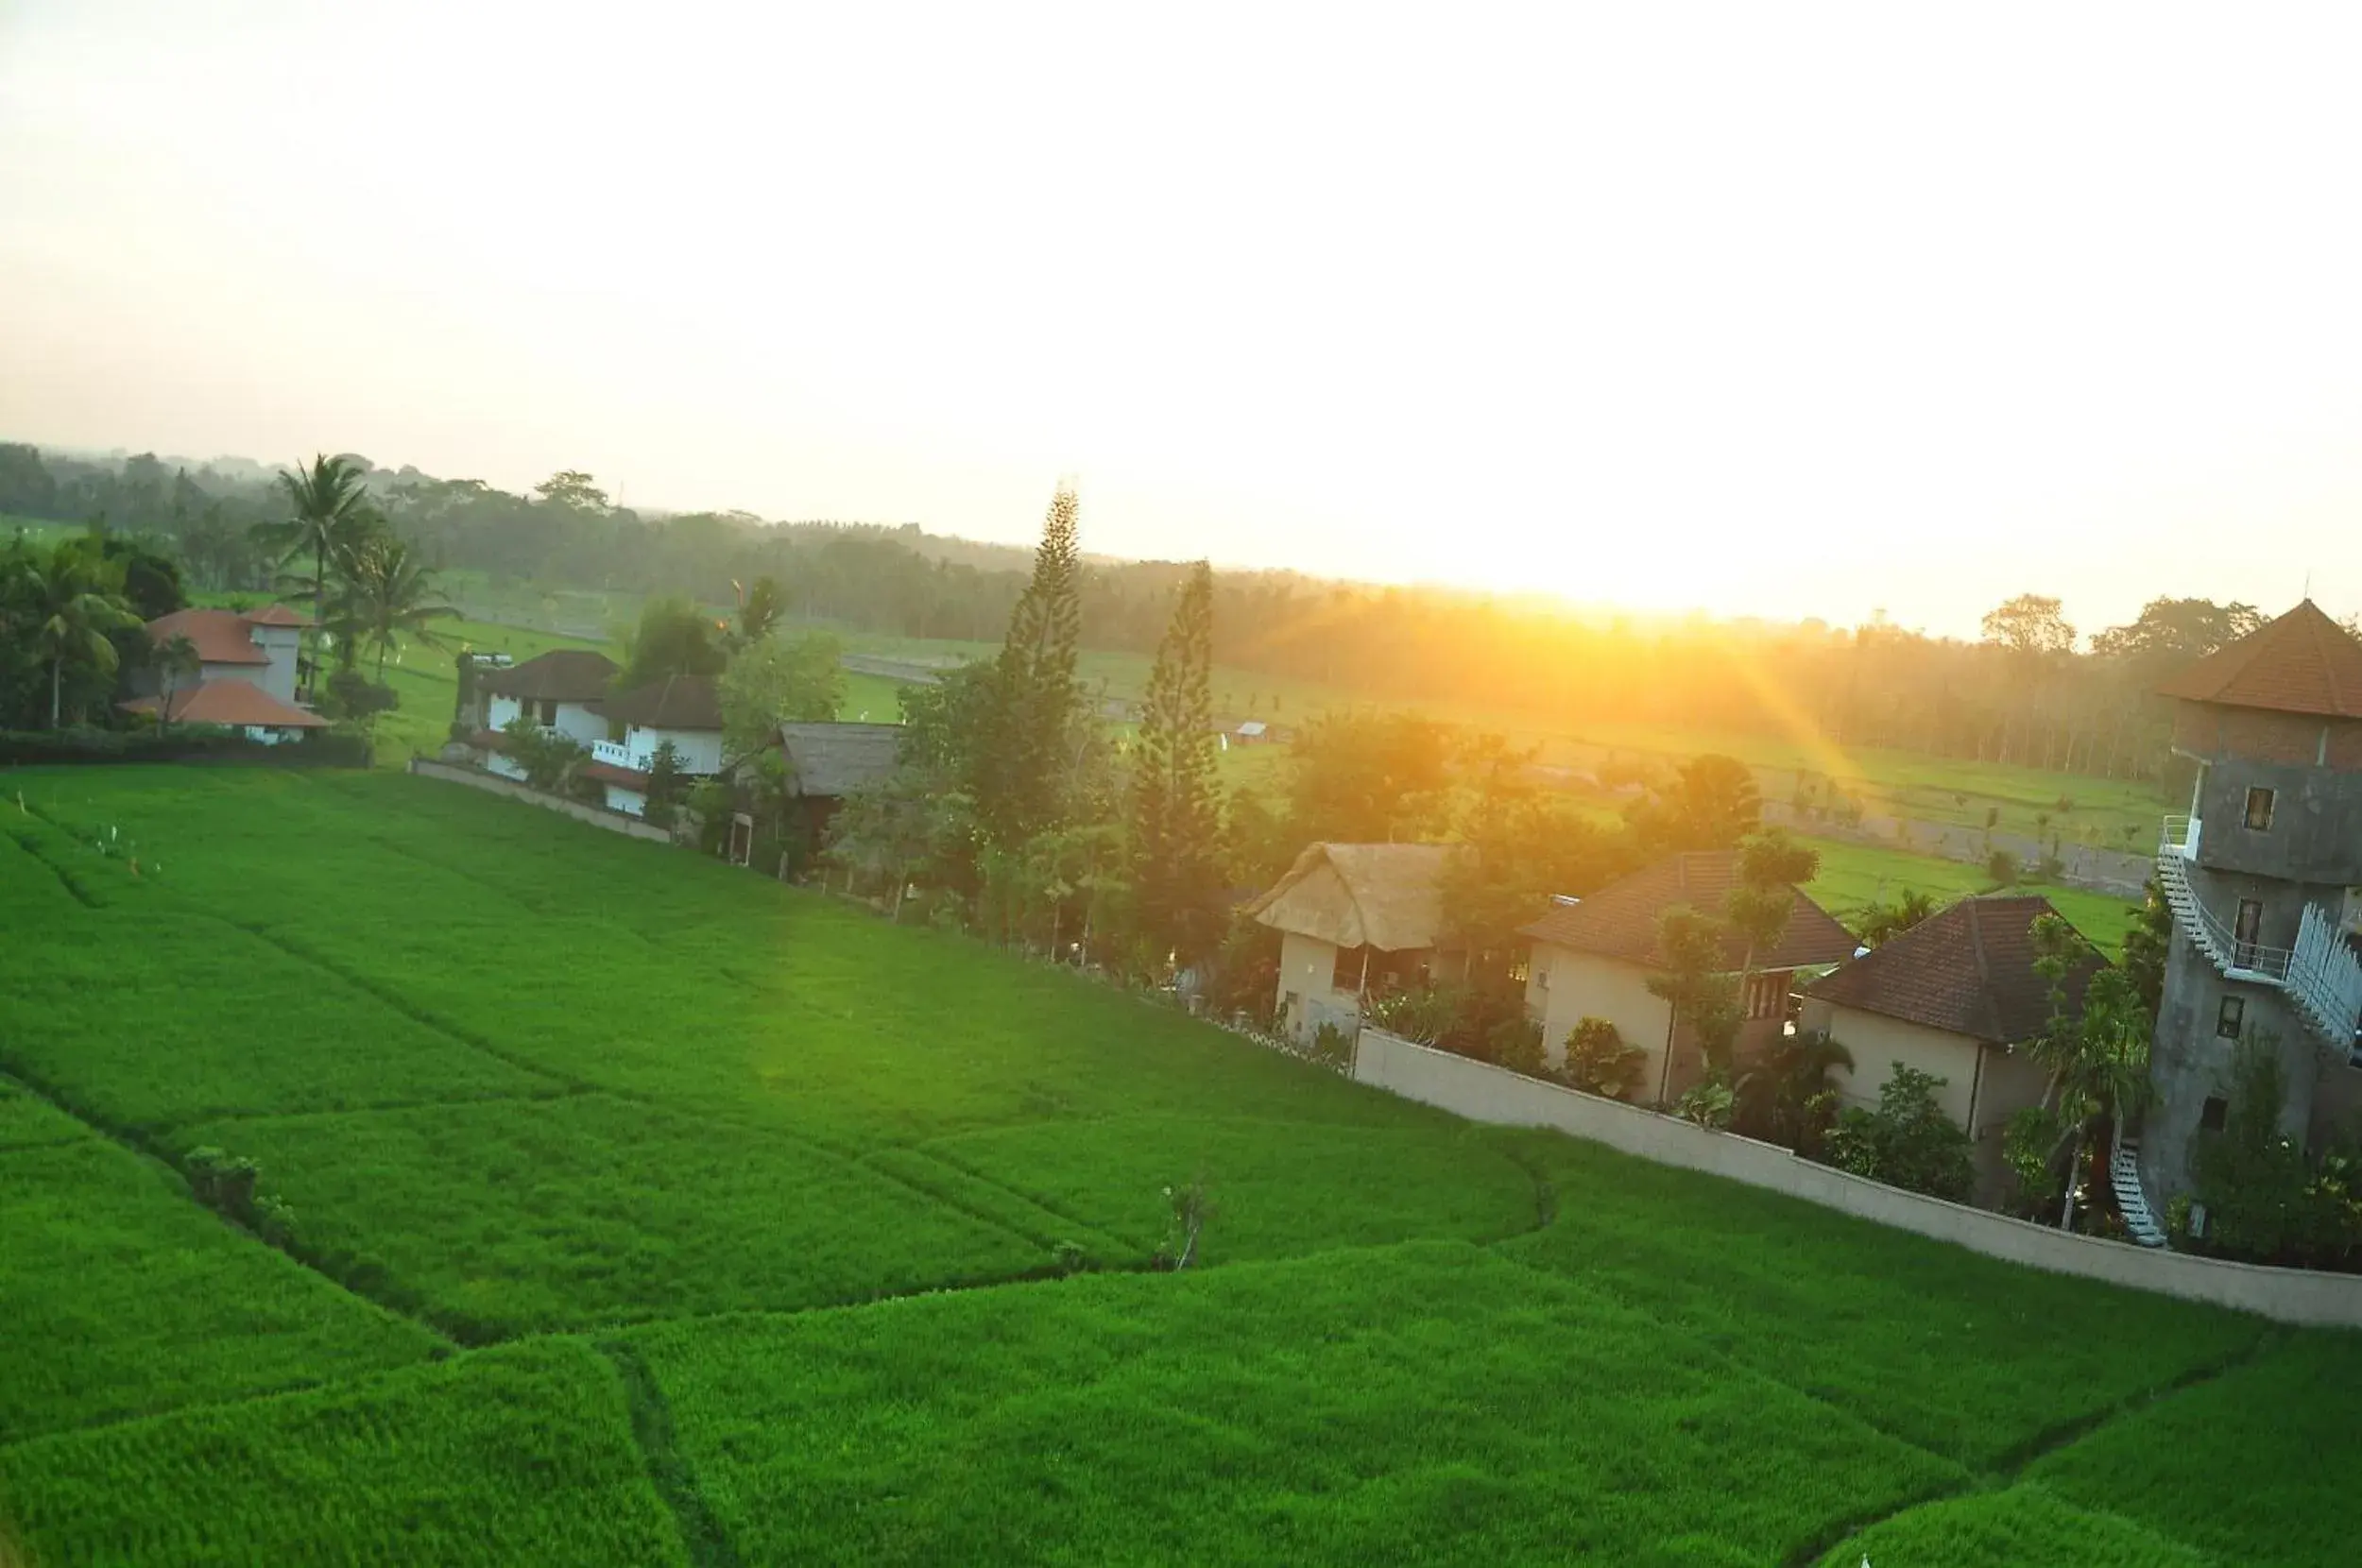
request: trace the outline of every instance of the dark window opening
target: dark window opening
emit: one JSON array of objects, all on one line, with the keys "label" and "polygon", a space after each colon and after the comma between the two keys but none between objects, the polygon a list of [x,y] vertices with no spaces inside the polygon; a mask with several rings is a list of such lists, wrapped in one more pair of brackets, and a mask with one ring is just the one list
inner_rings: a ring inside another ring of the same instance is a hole
[{"label": "dark window opening", "polygon": [[2268,830],[2272,824],[2277,793],[2271,788],[2254,787],[2247,791],[2245,816],[2245,825],[2249,829],[2260,831]]},{"label": "dark window opening", "polygon": [[2227,1101],[2223,1097],[2214,1096],[2206,1099],[2202,1105],[2199,1126],[2202,1131],[2220,1132],[2225,1128],[2227,1119]]},{"label": "dark window opening", "polygon": [[557,713],[557,703],[554,700],[544,700],[539,704],[540,723],[546,725],[556,725]]},{"label": "dark window opening", "polygon": [[1750,977],[1745,1000],[1745,1014],[1750,1020],[1756,1020],[1784,1015],[1787,1010],[1789,975],[1780,973]]},{"label": "dark window opening", "polygon": [[1363,980],[1367,949],[1361,946],[1337,948],[1333,966],[1330,989],[1336,992],[1350,993],[1359,992]]},{"label": "dark window opening", "polygon": [[2241,1036],[2244,1020],[2244,997],[2226,996],[2220,999],[2216,1029],[2217,1037],[2235,1040]]},{"label": "dark window opening", "polygon": [[2251,968],[2258,959],[2258,942],[2263,908],[2260,900],[2243,899],[2238,902],[2234,930],[2234,963],[2241,968]]}]

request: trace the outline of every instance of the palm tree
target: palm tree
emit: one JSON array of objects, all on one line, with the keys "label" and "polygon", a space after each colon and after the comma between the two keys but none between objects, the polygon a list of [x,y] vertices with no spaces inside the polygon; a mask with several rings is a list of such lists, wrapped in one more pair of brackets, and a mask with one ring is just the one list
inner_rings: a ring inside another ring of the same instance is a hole
[{"label": "palm tree", "polygon": [[61,727],[63,670],[69,661],[87,661],[99,675],[112,675],[120,658],[107,633],[141,623],[121,597],[122,568],[83,548],[84,541],[69,541],[55,548],[45,567],[26,568],[23,580],[33,605],[34,646],[39,656],[50,664],[52,678],[50,728]]},{"label": "palm tree", "polygon": [[376,651],[376,681],[383,685],[385,657],[404,637],[436,649],[449,645],[430,622],[459,616],[456,608],[435,598],[434,573],[411,546],[400,540],[378,536],[364,542],[345,564],[345,582],[350,597],[351,614],[347,643],[348,663],[356,643],[365,642]]},{"label": "palm tree", "polygon": [[1754,1133],[1808,1153],[1817,1152],[1817,1136],[1825,1129],[1824,1113],[1816,1109],[1816,1102],[1832,1088],[1831,1074],[1840,1066],[1850,1073],[1856,1065],[1847,1048],[1820,1031],[1786,1035],[1765,1049],[1739,1077],[1735,1086],[1742,1125]]},{"label": "palm tree", "polygon": [[171,721],[173,701],[180,675],[199,673],[202,667],[197,648],[185,634],[177,634],[157,648],[156,660],[162,679],[162,698],[158,709],[159,734],[168,734]]},{"label": "palm tree", "polygon": [[317,454],[311,465],[277,475],[291,510],[286,520],[254,525],[255,540],[277,553],[280,567],[309,554],[315,571],[302,585],[313,596],[316,639],[325,634],[331,565],[337,555],[348,553],[376,526],[362,471],[343,458]]}]

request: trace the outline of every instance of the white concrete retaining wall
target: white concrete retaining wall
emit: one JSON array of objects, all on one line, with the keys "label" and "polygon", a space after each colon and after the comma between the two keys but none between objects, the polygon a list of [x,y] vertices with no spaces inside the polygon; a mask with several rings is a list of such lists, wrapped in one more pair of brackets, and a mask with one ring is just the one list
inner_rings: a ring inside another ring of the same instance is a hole
[{"label": "white concrete retaining wall", "polygon": [[545,793],[524,784],[498,777],[473,768],[413,756],[408,770],[414,775],[460,784],[527,802],[568,815],[578,821],[641,839],[668,844],[674,842],[671,831],[589,803]]},{"label": "white concrete retaining wall", "polygon": [[1354,1079],[1481,1122],[1550,1128],[1653,1161],[1726,1177],[2030,1267],[2243,1310],[2294,1324],[2362,1327],[2362,1276],[2246,1265],[2084,1236],[1895,1188],[1798,1157],[1785,1149],[1560,1086],[1365,1028],[1356,1043]]}]

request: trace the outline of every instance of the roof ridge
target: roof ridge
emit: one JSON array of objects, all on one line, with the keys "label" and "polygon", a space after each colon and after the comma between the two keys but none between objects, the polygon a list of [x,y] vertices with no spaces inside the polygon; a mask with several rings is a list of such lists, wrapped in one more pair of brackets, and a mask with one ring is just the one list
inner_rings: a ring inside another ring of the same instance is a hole
[{"label": "roof ridge", "polygon": [[1983,1014],[1990,1033],[2000,1033],[1999,1009],[1993,993],[1991,963],[1986,948],[1979,898],[1973,896],[1962,901],[1967,909],[1971,954],[1977,976],[1978,1011]]},{"label": "roof ridge", "polygon": [[2307,622],[2314,654],[2320,662],[2322,677],[2329,690],[2332,707],[2341,711],[2347,708],[2346,695],[2340,686],[2324,627],[2343,633],[2308,596],[2300,603],[2314,611]]}]

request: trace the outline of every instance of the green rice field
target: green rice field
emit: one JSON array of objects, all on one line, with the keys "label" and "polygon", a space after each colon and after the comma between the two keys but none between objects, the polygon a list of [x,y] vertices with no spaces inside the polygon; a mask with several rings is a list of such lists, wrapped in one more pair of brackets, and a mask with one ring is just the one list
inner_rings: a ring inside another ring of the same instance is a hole
[{"label": "green rice field", "polygon": [[[0,1562],[145,1564],[1410,1563],[2343,1565],[2361,1341],[2040,1273],[1556,1135],[1466,1125],[1078,977],[508,800],[400,774],[126,766],[0,772]],[[270,1221],[199,1202],[197,1148],[254,1161]],[[1171,1187],[1198,1181],[1213,1202],[1196,1267],[1157,1271]]]}]

